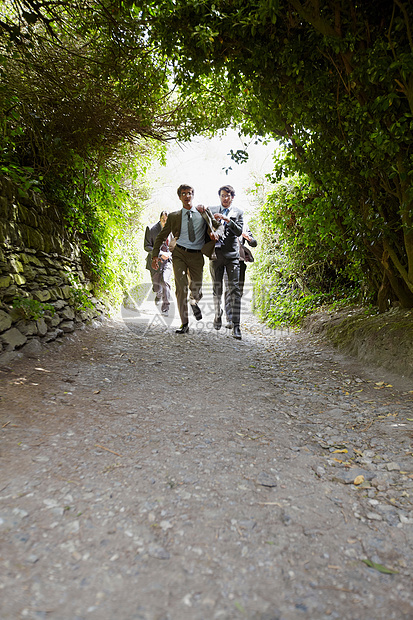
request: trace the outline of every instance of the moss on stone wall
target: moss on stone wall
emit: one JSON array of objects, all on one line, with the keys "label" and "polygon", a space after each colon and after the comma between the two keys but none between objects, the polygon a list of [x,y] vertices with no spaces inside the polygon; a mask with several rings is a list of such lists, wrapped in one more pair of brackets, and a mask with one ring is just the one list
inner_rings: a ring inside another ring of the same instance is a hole
[{"label": "moss on stone wall", "polygon": [[[76,239],[68,234],[61,215],[56,207],[48,205],[39,194],[32,193],[24,198],[20,197],[17,189],[9,179],[0,176],[0,363],[7,363],[17,351],[27,351],[35,354],[41,342],[47,342],[71,332],[92,319],[100,318],[105,310],[104,306],[87,292],[93,288],[83,273],[81,261],[81,251]],[[87,303],[86,307],[79,307],[79,290]],[[17,309],[13,306],[17,301],[26,302]]]}]

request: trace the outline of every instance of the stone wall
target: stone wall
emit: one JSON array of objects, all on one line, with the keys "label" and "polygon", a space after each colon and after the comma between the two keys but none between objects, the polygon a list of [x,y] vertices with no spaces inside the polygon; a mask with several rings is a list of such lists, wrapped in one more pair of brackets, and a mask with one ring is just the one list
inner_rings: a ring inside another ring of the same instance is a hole
[{"label": "stone wall", "polygon": [[34,357],[41,351],[42,345],[84,326],[88,322],[102,318],[105,308],[91,293],[92,287],[83,272],[79,245],[74,237],[70,237],[64,225],[62,215],[57,208],[46,203],[38,193],[31,192],[25,197],[20,196],[17,188],[8,178],[0,177],[0,364],[4,364],[23,354]]}]

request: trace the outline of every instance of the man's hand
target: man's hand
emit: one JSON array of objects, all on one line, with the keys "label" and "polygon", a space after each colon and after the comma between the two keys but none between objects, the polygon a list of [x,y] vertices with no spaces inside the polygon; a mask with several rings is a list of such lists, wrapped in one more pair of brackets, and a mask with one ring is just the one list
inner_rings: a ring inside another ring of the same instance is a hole
[{"label": "man's hand", "polygon": [[216,213],[215,212],[214,217],[217,221],[224,221],[228,223],[231,221],[229,217],[224,215],[220,213]]},{"label": "man's hand", "polygon": [[197,211],[201,214],[203,214],[205,211],[205,206],[203,205],[198,205],[196,208]]},{"label": "man's hand", "polygon": [[242,235],[242,237],[246,239],[246,240],[250,242],[252,241],[252,237],[245,232],[243,232]]},{"label": "man's hand", "polygon": [[160,258],[156,257],[152,259],[152,261],[151,265],[154,270],[158,270],[159,266],[159,259]]},{"label": "man's hand", "polygon": [[209,233],[209,237],[210,235],[211,240],[218,241],[219,237],[219,234],[215,232],[210,231],[212,232]]}]

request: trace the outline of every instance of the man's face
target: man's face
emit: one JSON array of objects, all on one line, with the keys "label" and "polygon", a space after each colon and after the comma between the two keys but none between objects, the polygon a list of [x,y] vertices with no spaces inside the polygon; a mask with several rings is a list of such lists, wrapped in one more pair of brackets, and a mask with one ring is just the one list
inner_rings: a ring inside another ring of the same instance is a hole
[{"label": "man's face", "polygon": [[185,190],[181,190],[180,197],[180,199],[185,209],[190,210],[192,206],[192,203],[194,194],[193,190],[189,189],[183,189]]},{"label": "man's face", "polygon": [[233,196],[229,193],[224,190],[221,190],[220,195],[221,204],[223,208],[227,208],[229,209],[233,200]]},{"label": "man's face", "polygon": [[164,227],[167,219],[167,215],[165,214],[163,214],[160,219],[160,223],[162,228]]}]

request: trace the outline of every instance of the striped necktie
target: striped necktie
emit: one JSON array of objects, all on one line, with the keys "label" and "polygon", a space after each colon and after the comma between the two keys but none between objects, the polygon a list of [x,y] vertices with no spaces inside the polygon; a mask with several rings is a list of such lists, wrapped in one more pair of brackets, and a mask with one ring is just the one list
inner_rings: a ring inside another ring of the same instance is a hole
[{"label": "striped necktie", "polygon": [[[227,216],[228,216],[229,210],[228,208],[224,208],[222,212],[222,215]],[[225,221],[226,222],[223,222],[224,226],[225,230],[226,228],[228,224],[229,223]]]}]

